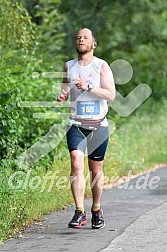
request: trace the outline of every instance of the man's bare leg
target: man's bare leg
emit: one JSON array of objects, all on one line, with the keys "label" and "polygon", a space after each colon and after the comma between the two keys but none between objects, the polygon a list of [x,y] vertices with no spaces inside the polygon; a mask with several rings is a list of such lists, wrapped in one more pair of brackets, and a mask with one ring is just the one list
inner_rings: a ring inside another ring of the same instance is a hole
[{"label": "man's bare leg", "polygon": [[100,204],[103,191],[103,184],[104,180],[103,167],[103,161],[97,161],[91,160],[89,159],[88,161],[90,173],[91,173],[91,180],[92,198],[93,202],[92,203],[92,208],[95,208],[92,210],[96,210],[95,207],[95,206],[100,207]]},{"label": "man's bare leg", "polygon": [[72,151],[70,155],[71,155],[71,188],[72,192],[76,207],[76,209],[83,208],[84,208],[84,198],[85,188],[84,169],[84,153],[80,150],[75,150],[73,151]]},{"label": "man's bare leg", "polygon": [[91,179],[92,197],[93,198],[92,207],[91,212],[92,210],[92,217],[91,221],[92,225],[92,229],[99,229],[104,228],[105,224],[105,222],[103,216],[103,211],[100,206],[102,194],[103,192],[104,175],[103,172],[103,161],[94,161],[89,159],[89,167],[91,174],[92,179]]}]

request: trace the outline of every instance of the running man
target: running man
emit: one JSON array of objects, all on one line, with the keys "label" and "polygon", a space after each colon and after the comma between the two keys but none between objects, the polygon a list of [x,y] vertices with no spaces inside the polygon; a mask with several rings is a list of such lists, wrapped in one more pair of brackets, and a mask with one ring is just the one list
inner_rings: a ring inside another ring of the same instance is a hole
[{"label": "running man", "polygon": [[84,207],[85,177],[84,179],[84,159],[86,147],[88,152],[88,162],[90,173],[92,196],[91,214],[92,213],[91,225],[93,229],[101,229],[106,225],[103,216],[103,212],[101,208],[101,200],[103,189],[103,182],[104,178],[103,169],[103,162],[108,142],[108,138],[109,134],[108,129],[108,122],[106,116],[108,110],[107,101],[113,101],[115,97],[115,86],[112,72],[107,62],[94,56],[94,50],[98,44],[95,36],[89,28],[81,28],[77,34],[76,39],[76,49],[78,54],[77,58],[66,62],[64,68],[66,75],[61,86],[61,93],[58,99],[59,104],[64,103],[70,95],[70,110],[71,114],[68,121],[67,132],[66,138],[71,160],[71,188],[76,208],[74,216],[67,226],[73,228],[79,228],[87,223]]}]

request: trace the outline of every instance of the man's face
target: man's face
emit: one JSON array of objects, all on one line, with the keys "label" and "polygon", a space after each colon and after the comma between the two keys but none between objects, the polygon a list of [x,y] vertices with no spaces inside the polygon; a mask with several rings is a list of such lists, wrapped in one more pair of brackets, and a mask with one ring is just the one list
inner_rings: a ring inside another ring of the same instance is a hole
[{"label": "man's face", "polygon": [[88,29],[83,29],[79,31],[76,38],[76,49],[79,54],[86,54],[86,53],[91,51],[92,50],[92,46],[93,40],[91,31]]}]

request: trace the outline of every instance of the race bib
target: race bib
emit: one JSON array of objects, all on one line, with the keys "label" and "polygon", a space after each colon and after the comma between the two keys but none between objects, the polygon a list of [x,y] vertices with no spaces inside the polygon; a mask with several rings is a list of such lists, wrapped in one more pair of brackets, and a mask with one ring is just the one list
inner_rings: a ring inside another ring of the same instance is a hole
[{"label": "race bib", "polygon": [[98,100],[93,100],[89,101],[78,101],[77,104],[77,115],[99,115],[100,113],[100,104]]}]

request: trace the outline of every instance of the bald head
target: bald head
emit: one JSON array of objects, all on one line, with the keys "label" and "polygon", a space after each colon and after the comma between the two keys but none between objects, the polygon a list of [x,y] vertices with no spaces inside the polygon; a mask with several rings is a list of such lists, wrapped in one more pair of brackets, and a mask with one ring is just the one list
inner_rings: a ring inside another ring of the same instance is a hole
[{"label": "bald head", "polygon": [[97,45],[97,41],[96,37],[92,31],[91,29],[87,28],[80,28],[80,29],[77,34],[77,37],[80,33],[84,34],[88,34],[87,35],[92,37],[92,41],[95,42],[96,47]]}]

